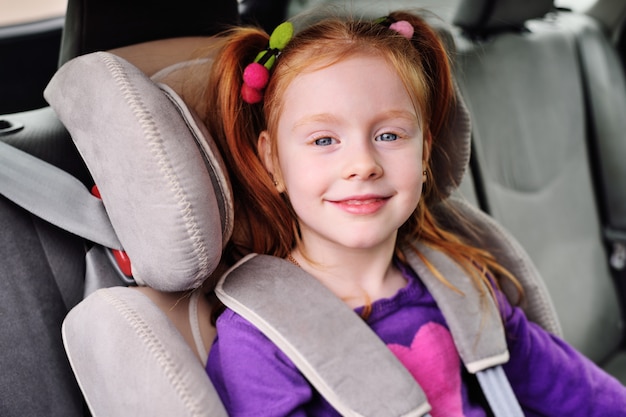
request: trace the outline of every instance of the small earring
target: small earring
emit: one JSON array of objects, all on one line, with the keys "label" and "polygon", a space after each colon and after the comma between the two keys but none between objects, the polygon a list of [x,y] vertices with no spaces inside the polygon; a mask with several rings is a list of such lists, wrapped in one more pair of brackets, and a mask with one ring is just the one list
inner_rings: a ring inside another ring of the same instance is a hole
[{"label": "small earring", "polygon": [[424,170],[423,173],[423,182],[426,182],[427,180],[427,170]]}]

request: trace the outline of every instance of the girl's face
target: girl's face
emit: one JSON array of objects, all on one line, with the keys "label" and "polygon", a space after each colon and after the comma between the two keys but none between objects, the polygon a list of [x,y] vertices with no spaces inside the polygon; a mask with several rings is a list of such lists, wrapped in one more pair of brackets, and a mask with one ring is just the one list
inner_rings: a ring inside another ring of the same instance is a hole
[{"label": "girl's face", "polygon": [[[283,97],[283,112],[279,117],[276,138],[270,138],[266,131],[259,137],[259,150],[280,191],[286,191],[298,218],[302,240],[309,254],[314,255],[316,249],[336,250],[344,248],[369,250],[395,244],[398,229],[414,211],[420,199],[423,177],[423,137],[419,119],[408,93],[395,71],[380,57],[358,55],[325,68],[298,75],[287,88]],[[277,156],[272,155],[271,140],[277,140]]]}]

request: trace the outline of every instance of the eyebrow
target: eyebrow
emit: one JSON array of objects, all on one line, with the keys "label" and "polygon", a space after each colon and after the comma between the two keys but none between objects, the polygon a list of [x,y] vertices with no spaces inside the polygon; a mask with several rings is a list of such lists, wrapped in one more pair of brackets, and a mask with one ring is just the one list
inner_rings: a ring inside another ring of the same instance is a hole
[{"label": "eyebrow", "polygon": [[294,130],[299,127],[309,124],[314,123],[338,123],[339,121],[338,117],[330,113],[320,113],[318,114],[308,115],[300,119],[294,123],[293,128]]},{"label": "eyebrow", "polygon": [[[293,129],[312,123],[337,123],[340,121],[338,117],[331,113],[319,113],[306,116],[300,119],[293,124]],[[419,117],[415,113],[404,110],[390,110],[377,115],[380,120],[392,119],[404,119],[419,125]]]}]

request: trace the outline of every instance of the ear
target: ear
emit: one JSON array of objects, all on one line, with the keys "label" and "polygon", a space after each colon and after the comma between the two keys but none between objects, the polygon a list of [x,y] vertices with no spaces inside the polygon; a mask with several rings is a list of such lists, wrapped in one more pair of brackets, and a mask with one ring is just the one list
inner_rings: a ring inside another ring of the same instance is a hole
[{"label": "ear", "polygon": [[268,131],[262,131],[257,142],[257,151],[266,169],[272,178],[274,185],[279,193],[282,193],[286,191],[282,178],[281,172],[277,162],[277,157],[272,150],[272,143]]}]

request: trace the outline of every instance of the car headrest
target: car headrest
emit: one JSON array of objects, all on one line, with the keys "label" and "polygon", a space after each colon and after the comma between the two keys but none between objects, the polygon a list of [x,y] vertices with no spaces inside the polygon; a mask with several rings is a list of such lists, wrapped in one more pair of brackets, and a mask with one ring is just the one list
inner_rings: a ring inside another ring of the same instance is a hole
[{"label": "car headrest", "polygon": [[172,89],[163,84],[156,84],[136,67],[118,56],[104,52],[97,52],[74,59],[63,66],[55,75],[43,94],[70,133],[98,188],[105,207],[117,235],[132,263],[133,276],[138,283],[164,291],[179,291],[198,287],[214,272],[233,227],[233,207],[231,191],[222,159],[203,123]]},{"label": "car headrest", "polygon": [[524,23],[528,20],[542,17],[554,7],[553,0],[527,0],[523,1],[513,0],[461,0],[458,5],[453,19],[453,23],[469,33],[482,34],[501,30],[514,29],[519,29],[524,27]]},{"label": "car headrest", "polygon": [[190,0],[166,1],[138,0],[129,1],[125,0],[68,0],[59,61],[60,65],[78,56],[97,51],[106,50],[153,40],[187,36],[207,36],[216,34],[233,25],[237,24],[239,20],[237,0],[205,1]]}]

